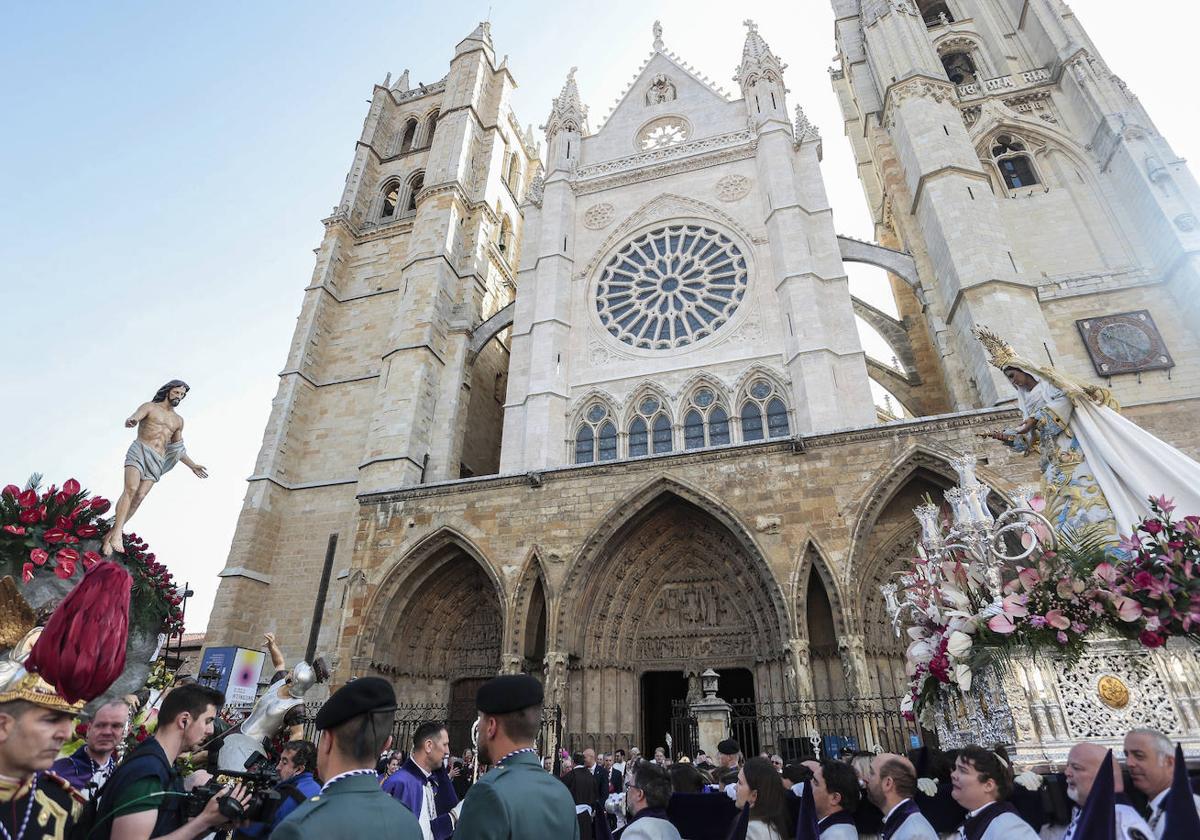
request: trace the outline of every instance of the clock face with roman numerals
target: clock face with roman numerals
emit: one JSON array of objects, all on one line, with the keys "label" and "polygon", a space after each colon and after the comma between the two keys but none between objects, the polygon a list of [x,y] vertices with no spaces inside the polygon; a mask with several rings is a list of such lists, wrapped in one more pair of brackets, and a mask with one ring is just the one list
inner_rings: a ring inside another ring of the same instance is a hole
[{"label": "clock face with roman numerals", "polygon": [[1091,318],[1076,321],[1097,373],[1106,376],[1170,368],[1174,365],[1163,340],[1147,310]]}]

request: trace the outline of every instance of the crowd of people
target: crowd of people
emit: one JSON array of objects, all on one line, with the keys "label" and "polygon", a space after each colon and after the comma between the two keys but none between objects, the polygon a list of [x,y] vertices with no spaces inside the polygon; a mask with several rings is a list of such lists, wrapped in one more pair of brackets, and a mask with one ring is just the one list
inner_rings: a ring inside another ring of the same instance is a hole
[{"label": "crowd of people", "polygon": [[846,840],[877,836],[887,840],[1034,840],[1092,840],[1095,822],[1085,809],[1094,786],[1102,782],[1111,793],[1101,821],[1113,824],[1115,837],[1139,840],[1200,837],[1200,797],[1180,788],[1176,748],[1162,732],[1135,728],[1123,739],[1124,770],[1105,747],[1084,742],[1071,749],[1061,779],[1071,808],[1057,807],[1043,776],[1016,774],[1004,749],[973,746],[944,753],[926,746],[903,755],[866,753],[786,762],[780,755],[745,756],[735,740],[721,741],[715,754],[669,757],[662,747],[646,758],[636,749],[539,757],[535,743],[541,727],[542,686],[530,676],[501,676],[479,690],[478,754],[469,749],[455,757],[444,722],[425,722],[395,751],[390,740],[397,700],[389,683],[376,677],[353,680],[333,694],[316,715],[317,741],[287,740],[275,756],[276,779],[270,789],[234,782],[221,786],[207,770],[181,767],[180,758],[202,756],[225,698],[218,691],[192,683],[171,690],[159,706],[157,731],[118,761],[117,753],[130,719],[125,702],[106,703],[95,710],[83,745],[65,757],[55,758],[73,727],[73,716],[50,700],[0,700],[0,836],[14,840],[84,837],[100,840],[187,840],[225,830],[237,838],[398,838],[402,840],[474,840],[478,838],[562,838],[566,840],[722,840],[745,837],[749,840]]}]

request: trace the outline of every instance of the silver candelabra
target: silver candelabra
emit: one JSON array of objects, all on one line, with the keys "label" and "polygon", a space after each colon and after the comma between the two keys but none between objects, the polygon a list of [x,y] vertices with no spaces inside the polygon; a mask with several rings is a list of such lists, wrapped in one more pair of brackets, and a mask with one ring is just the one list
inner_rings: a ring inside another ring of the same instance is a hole
[{"label": "silver candelabra", "polygon": [[[920,543],[928,562],[900,577],[900,582],[906,590],[922,578],[930,585],[934,584],[944,561],[953,559],[958,552],[965,554],[972,568],[981,570],[993,602],[982,612],[986,616],[1001,612],[1003,600],[1001,566],[1024,560],[1040,549],[1055,550],[1056,544],[1053,525],[1032,507],[1032,499],[1041,489],[1035,485],[1021,485],[1014,494],[1015,505],[997,516],[988,507],[990,488],[978,481],[975,471],[976,459],[972,454],[955,457],[951,462],[958,475],[958,486],[946,490],[944,496],[950,508],[952,521],[947,529],[941,521],[939,506],[931,503],[920,505],[913,511],[921,527]],[[896,583],[887,583],[881,589],[896,634],[900,634],[899,621],[905,608],[918,609],[910,600],[900,604],[897,595],[899,588]],[[1023,547],[1009,554],[1010,539]],[[1044,526],[1040,533],[1037,524]]]}]

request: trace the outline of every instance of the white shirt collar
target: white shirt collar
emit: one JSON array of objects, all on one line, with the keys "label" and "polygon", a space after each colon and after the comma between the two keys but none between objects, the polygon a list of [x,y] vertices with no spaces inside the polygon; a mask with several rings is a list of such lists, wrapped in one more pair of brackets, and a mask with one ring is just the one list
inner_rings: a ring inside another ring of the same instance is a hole
[{"label": "white shirt collar", "polygon": [[336,782],[349,777],[367,775],[376,775],[374,768],[361,768],[347,771],[336,775],[323,784],[321,791],[323,792]]},{"label": "white shirt collar", "polygon": [[970,817],[974,817],[978,816],[981,812],[992,805],[997,804],[996,801],[990,801],[984,805],[979,808],[969,812],[967,816]]},{"label": "white shirt collar", "polygon": [[1150,800],[1149,804],[1152,810],[1160,810],[1163,801],[1170,791],[1170,787],[1167,787],[1156,796]]},{"label": "white shirt collar", "polygon": [[887,813],[884,817],[885,822],[889,819],[895,811],[905,803],[910,801],[910,798],[905,798],[898,803],[891,809]]}]

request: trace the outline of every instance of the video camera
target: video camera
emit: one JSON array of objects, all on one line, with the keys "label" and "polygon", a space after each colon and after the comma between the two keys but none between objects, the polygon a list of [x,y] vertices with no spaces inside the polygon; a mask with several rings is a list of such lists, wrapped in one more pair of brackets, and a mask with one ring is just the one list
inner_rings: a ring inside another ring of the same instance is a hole
[{"label": "video camera", "polygon": [[[189,820],[199,815],[213,796],[225,793],[218,801],[218,810],[227,820],[237,823],[245,821],[257,823],[270,823],[284,796],[276,788],[279,778],[273,770],[239,772],[235,771],[220,771],[205,785],[194,787],[189,793],[185,805],[185,812]],[[251,795],[250,801],[244,806],[224,791],[229,782],[240,783]]]}]

